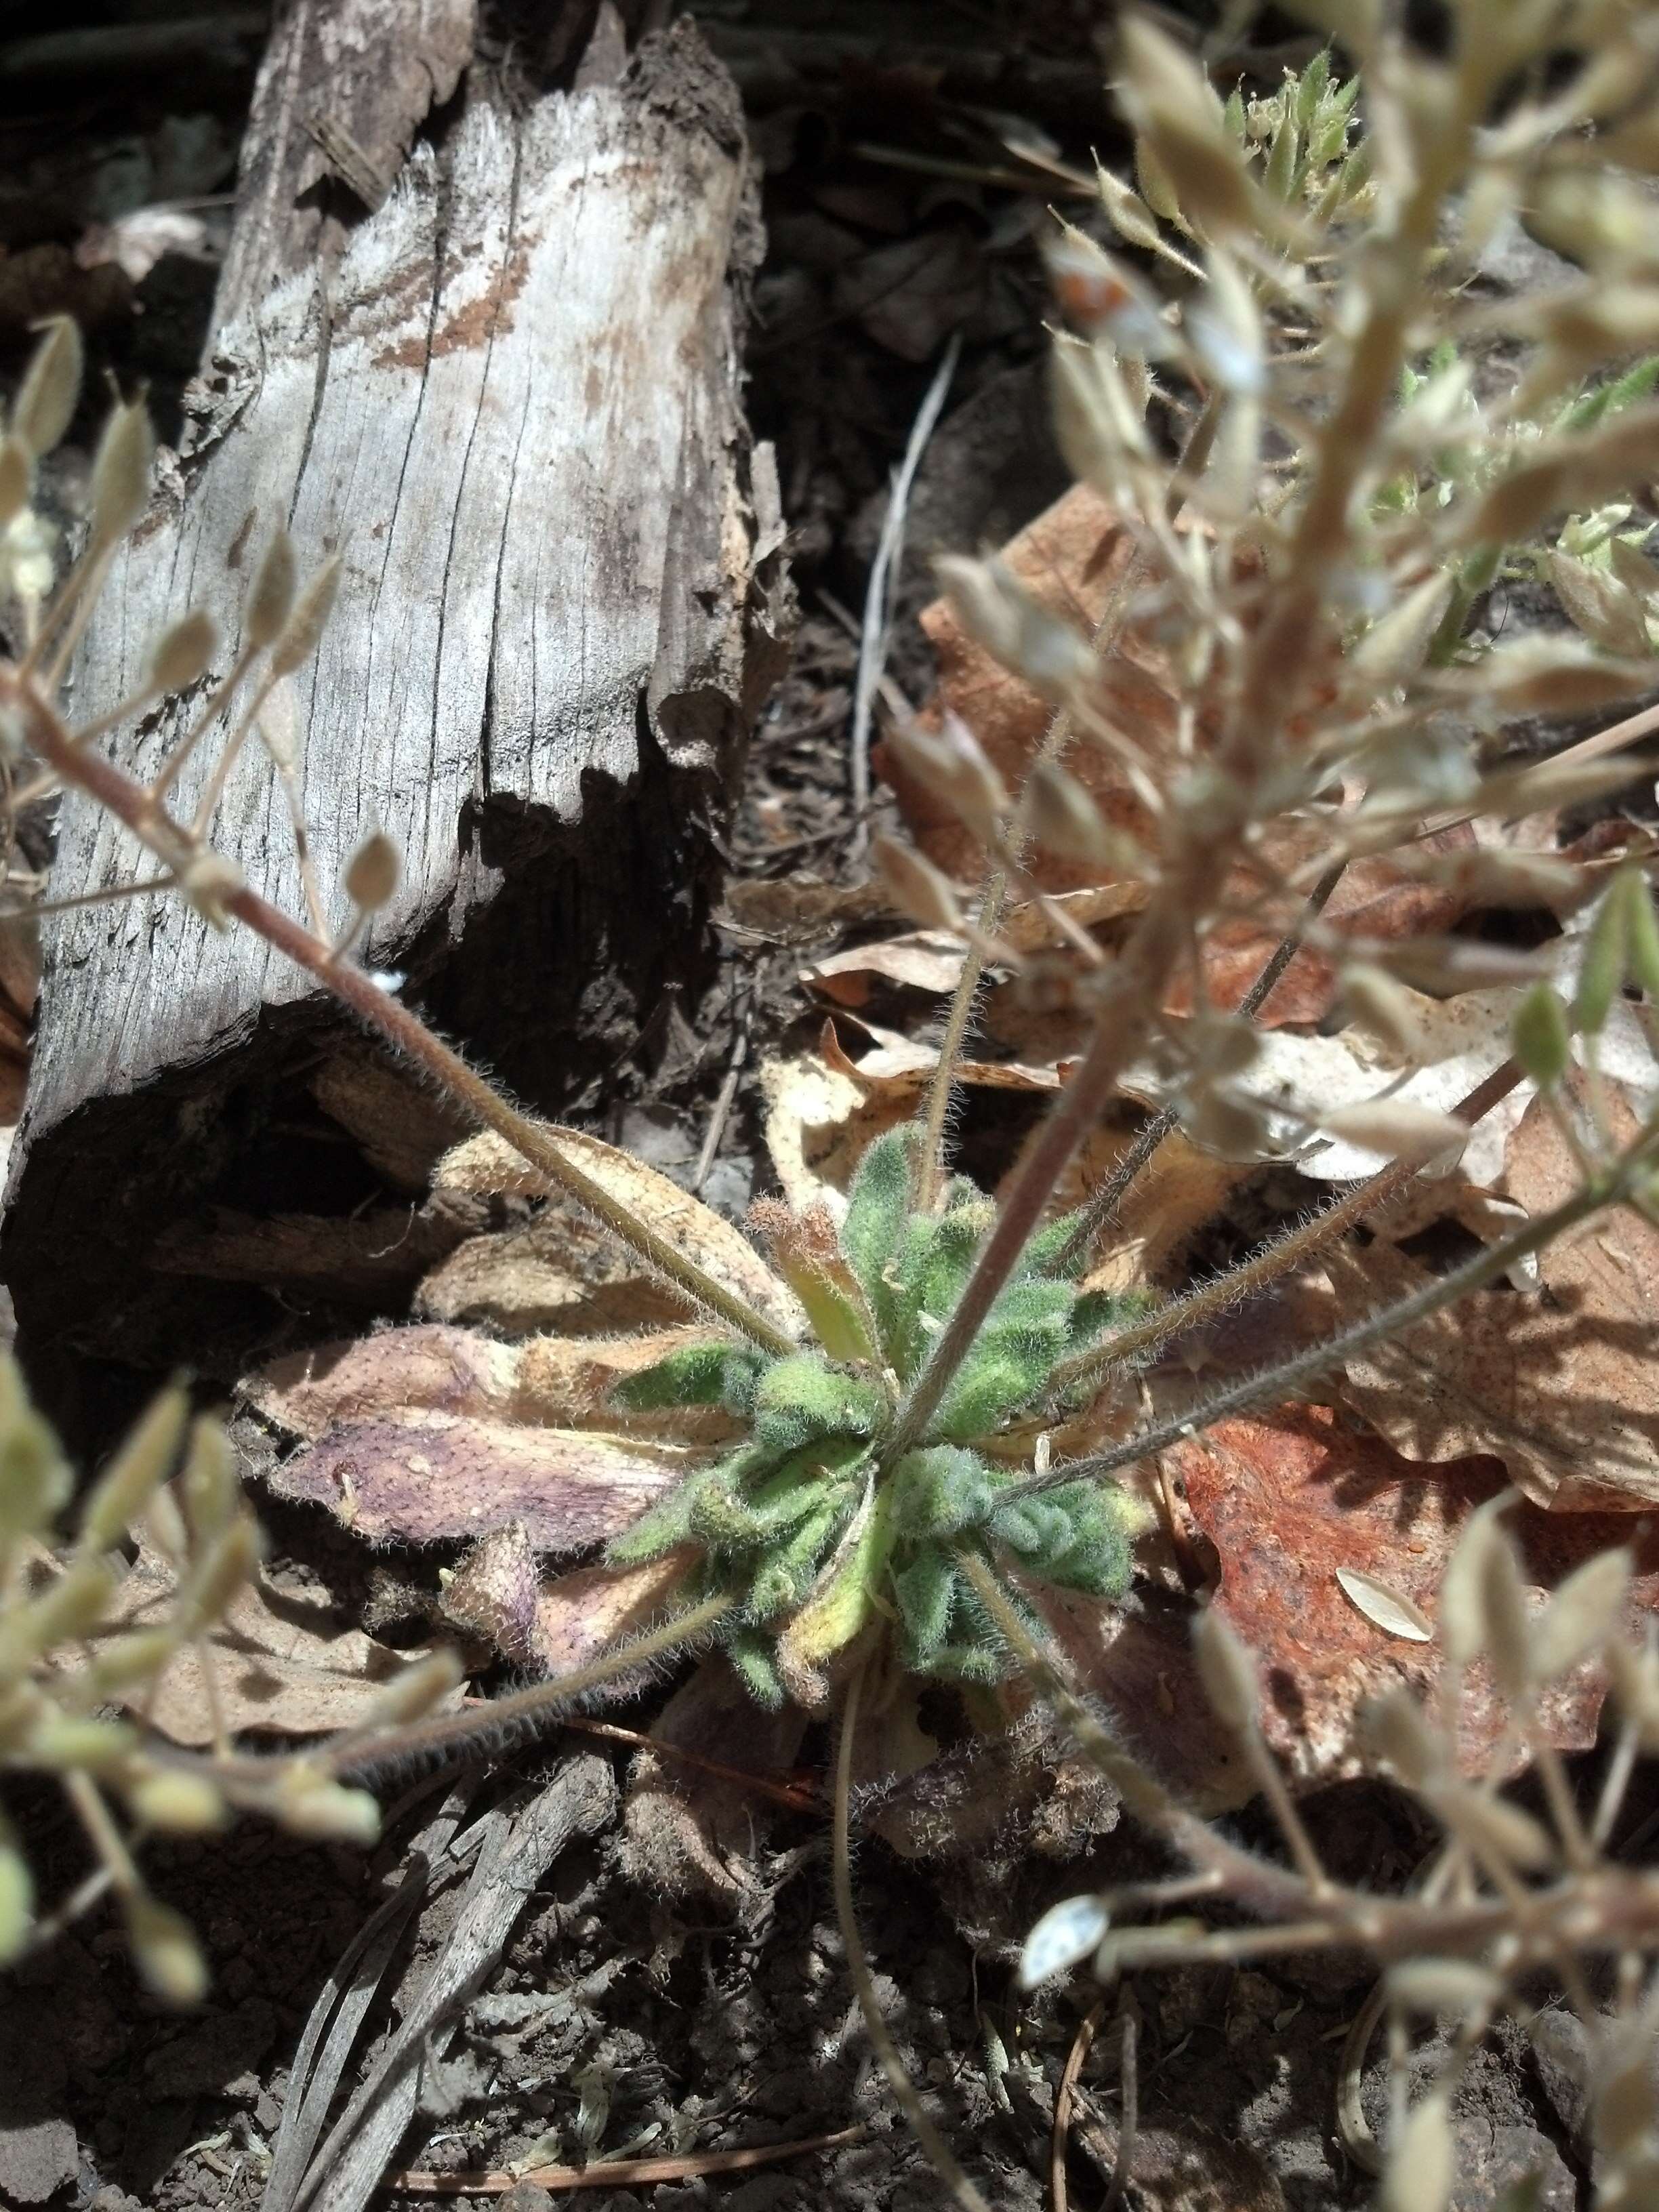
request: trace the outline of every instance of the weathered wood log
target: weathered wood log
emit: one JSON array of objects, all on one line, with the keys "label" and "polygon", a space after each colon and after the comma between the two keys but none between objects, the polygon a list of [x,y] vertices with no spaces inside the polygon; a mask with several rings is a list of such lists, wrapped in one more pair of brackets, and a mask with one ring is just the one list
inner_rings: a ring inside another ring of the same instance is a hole
[{"label": "weathered wood log", "polygon": [[[371,952],[526,1096],[555,1109],[629,1046],[666,991],[706,975],[714,830],[755,712],[781,661],[780,526],[769,453],[750,450],[739,404],[739,326],[759,238],[742,119],[730,83],[688,24],[651,38],[626,62],[606,9],[610,81],[522,100],[470,56],[472,0],[295,0],[279,18],[258,82],[216,327],[186,440],[104,593],[75,672],[76,717],[96,716],[133,687],[154,638],[191,605],[209,607],[236,647],[239,599],[271,529],[286,522],[305,562],[343,556],[340,596],[314,664],[300,673],[305,807],[315,860],[336,920],[347,915],[337,872],[368,830],[390,830],[406,855],[403,886],[375,921]],[[209,1358],[179,1276],[149,1268],[157,1239],[211,1200],[250,1211],[319,1210],[274,1130],[342,1042],[332,1015],[253,938],[216,933],[172,897],[87,908],[50,925],[36,1062],[12,1181],[3,1254],[27,1354],[64,1341],[137,1364]],[[252,752],[231,781],[218,842],[254,883],[301,911],[286,806]],[[65,805],[52,890],[60,896],[132,879],[134,855],[106,820],[77,799]],[[149,721],[128,759],[153,769],[185,726],[175,712]],[[214,1299],[211,1319],[235,1336],[265,1294],[254,1287]],[[209,765],[199,761],[176,787],[186,817]],[[341,1217],[374,1190],[334,1176]],[[428,105],[447,101],[460,94],[410,151]]]}]

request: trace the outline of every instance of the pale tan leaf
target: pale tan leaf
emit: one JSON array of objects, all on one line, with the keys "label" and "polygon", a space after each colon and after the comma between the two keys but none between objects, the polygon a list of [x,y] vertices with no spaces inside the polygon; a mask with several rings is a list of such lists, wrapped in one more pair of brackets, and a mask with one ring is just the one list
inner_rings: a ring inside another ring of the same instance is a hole
[{"label": "pale tan leaf", "polygon": [[[678,1249],[682,1256],[790,1334],[799,1334],[804,1322],[793,1295],[738,1229],[664,1176],[622,1151],[579,1131],[557,1127],[547,1133],[577,1169]],[[551,1195],[554,1187],[502,1139],[487,1132],[458,1146],[441,1162],[434,1176],[434,1189],[482,1194]]]},{"label": "pale tan leaf", "polygon": [[[1538,1292],[1493,1290],[1476,1293],[1351,1361],[1339,1386],[1342,1398],[1409,1458],[1437,1463],[1472,1452],[1497,1453],[1530,1498],[1559,1510],[1639,1509],[1659,1502],[1659,1372],[1651,1356],[1659,1308],[1659,1230],[1627,1208],[1595,1219],[1540,1255]],[[1510,1194],[1531,1215],[1546,1212],[1577,1187],[1577,1166],[1552,1117],[1534,1103],[1515,1134],[1505,1168]],[[1364,1255],[1362,1295],[1368,1304],[1382,1304],[1420,1286],[1424,1272],[1397,1251],[1376,1243]],[[1618,1092],[1608,1087],[1615,1136],[1627,1139],[1636,1122]]]},{"label": "pale tan leaf", "polygon": [[[330,1733],[356,1725],[428,1653],[392,1650],[358,1630],[341,1628],[329,1610],[279,1592],[263,1577],[243,1587],[204,1641],[210,1685],[200,1650],[186,1647],[173,1654],[152,1689],[148,1680],[135,1685],[126,1700],[163,1735],[180,1744],[200,1747],[213,1741],[215,1700],[232,1735],[249,1730],[289,1735]],[[106,1629],[89,1645],[93,1656],[118,1635],[163,1626],[171,1613],[177,1589],[177,1577],[162,1555],[145,1547],[117,1592]],[[459,1690],[440,1702],[439,1711],[459,1704]]]}]

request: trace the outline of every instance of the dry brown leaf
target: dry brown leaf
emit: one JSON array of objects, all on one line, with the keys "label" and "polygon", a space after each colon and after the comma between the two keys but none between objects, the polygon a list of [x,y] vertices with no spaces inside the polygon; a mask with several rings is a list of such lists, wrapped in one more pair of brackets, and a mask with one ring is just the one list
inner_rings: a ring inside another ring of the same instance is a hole
[{"label": "dry brown leaf", "polygon": [[[580,1131],[550,1127],[547,1132],[574,1166],[668,1241],[687,1259],[790,1334],[800,1334],[805,1322],[793,1295],[738,1229],[664,1176],[621,1151]],[[487,1132],[455,1148],[440,1164],[434,1182],[434,1194],[458,1190],[476,1195],[548,1196],[550,1185],[502,1139]],[[678,1298],[676,1310],[687,1312],[690,1302]]]},{"label": "dry brown leaf", "polygon": [[[596,1564],[560,1576],[542,1586],[537,1600],[533,1633],[533,1656],[541,1670],[550,1676],[571,1671],[592,1661],[617,1642],[659,1622],[668,1601],[696,1559],[694,1554],[678,1550],[639,1565],[619,1569]],[[645,1677],[637,1674],[617,1677],[611,1689],[617,1697],[636,1693]]]},{"label": "dry brown leaf", "polygon": [[414,1297],[414,1311],[437,1322],[480,1322],[517,1336],[544,1331],[596,1336],[633,1327],[656,1327],[684,1319],[688,1303],[669,1285],[643,1270],[633,1255],[568,1201],[553,1200],[523,1226],[471,1237],[422,1278]]},{"label": "dry brown leaf", "polygon": [[[730,1905],[755,1892],[759,1877],[753,1849],[763,1807],[759,1793],[677,1759],[643,1750],[633,1762],[625,1807],[624,1863],[653,1893],[677,1897],[706,1893]],[[704,1662],[672,1696],[649,1730],[653,1740],[704,1761],[774,1783],[788,1776],[810,1722],[800,1710],[787,1704],[775,1713],[760,1709],[727,1662],[718,1658]]]},{"label": "dry brown leaf", "polygon": [[[1120,1205],[1114,1228],[1102,1237],[1096,1262],[1084,1279],[1085,1289],[1120,1291],[1139,1287],[1175,1287],[1181,1274],[1177,1264],[1199,1231],[1215,1217],[1233,1189],[1252,1171],[1200,1151],[1177,1130],[1160,1142]],[[1107,1127],[1097,1129],[1076,1154],[1056,1191],[1053,1210],[1060,1212],[1083,1204],[1110,1176],[1139,1133],[1135,1129]]]},{"label": "dry brown leaf", "polygon": [[[1097,494],[1079,485],[1036,520],[1003,550],[1004,562],[1043,605],[1088,630],[1097,625],[1133,552],[1133,538]],[[947,601],[927,607],[921,619],[939,658],[940,701],[963,718],[1009,787],[1016,788],[1051,719],[1051,708],[964,632]],[[959,881],[977,880],[982,863],[982,850],[954,814],[905,773],[887,748],[878,748],[873,758],[897,795],[906,822],[926,857]],[[1168,733],[1174,723],[1162,656],[1131,636],[1105,665],[1108,709],[1121,726]],[[1146,811],[1109,755],[1081,744],[1069,753],[1066,764],[1089,788],[1109,823],[1133,832],[1148,829]],[[1032,856],[1033,873],[1045,890],[1072,890],[1097,882],[1099,870],[1042,853]]]},{"label": "dry brown leaf", "polygon": [[[1181,1481],[1193,1522],[1214,1547],[1221,1574],[1216,1603],[1258,1658],[1267,1736],[1301,1785],[1313,1785],[1361,1771],[1353,1731],[1359,1703],[1403,1684],[1420,1696],[1438,1679],[1438,1645],[1407,1642],[1367,1620],[1342,1591],[1338,1571],[1370,1576],[1433,1619],[1446,1559],[1470,1513],[1505,1486],[1502,1468],[1491,1457],[1461,1457],[1429,1473],[1322,1407],[1287,1407],[1263,1418],[1227,1420],[1166,1455],[1167,1470]],[[1629,1519],[1606,1514],[1553,1515],[1520,1504],[1505,1523],[1519,1545],[1535,1601],[1595,1553],[1632,1538]],[[1584,1749],[1595,1741],[1606,1677],[1583,1668],[1544,1694],[1540,1714],[1550,1741],[1561,1749]],[[1466,1680],[1461,1753],[1470,1771],[1480,1771],[1503,1732],[1504,1711],[1482,1662]],[[1659,1542],[1638,1538],[1638,1573],[1631,1600],[1636,1624],[1659,1601]]]},{"label": "dry brown leaf", "polygon": [[[1529,1498],[1556,1510],[1636,1510],[1659,1502],[1659,1371],[1652,1355],[1659,1316],[1659,1231],[1628,1208],[1596,1218],[1539,1255],[1539,1290],[1479,1291],[1348,1364],[1340,1395],[1408,1459],[1437,1463],[1476,1450],[1498,1454]],[[1504,1173],[1510,1196],[1534,1216],[1547,1211],[1578,1187],[1577,1164],[1553,1118],[1534,1101],[1510,1141]],[[1425,1272],[1395,1249],[1374,1244],[1365,1255],[1363,1274],[1367,1304],[1381,1305],[1419,1286]],[[1617,1136],[1632,1134],[1636,1119],[1616,1091],[1608,1091]]]},{"label": "dry brown leaf", "polygon": [[939,931],[918,931],[836,952],[802,968],[801,981],[837,1005],[856,1009],[868,1004],[876,983],[896,985],[944,996],[953,991],[962,969],[964,947],[961,939]]},{"label": "dry brown leaf", "polygon": [[626,1527],[683,1476],[699,1455],[652,1441],[412,1407],[337,1425],[272,1471],[269,1485],[280,1497],[322,1505],[346,1527],[374,1543],[474,1540],[495,1529],[522,1522],[538,1551],[567,1553],[606,1540]]},{"label": "dry brown leaf", "polygon": [[[148,1681],[135,1689],[129,1702],[143,1718],[174,1742],[198,1747],[213,1742],[215,1703],[230,1735],[255,1732],[295,1735],[329,1733],[355,1726],[426,1652],[393,1651],[356,1629],[341,1629],[327,1609],[278,1592],[262,1576],[240,1589],[201,1647],[175,1652],[152,1688]],[[107,1637],[161,1626],[172,1615],[178,1577],[164,1557],[145,1544],[114,1597],[106,1627],[87,1647],[94,1656]],[[436,1708],[446,1711],[459,1701],[456,1691]]]},{"label": "dry brown leaf", "polygon": [[465,1135],[469,1122],[434,1091],[422,1088],[403,1066],[379,1052],[350,1046],[332,1054],[308,1079],[307,1087],[320,1109],[350,1133],[371,1164],[393,1188],[423,1194],[438,1159]]}]

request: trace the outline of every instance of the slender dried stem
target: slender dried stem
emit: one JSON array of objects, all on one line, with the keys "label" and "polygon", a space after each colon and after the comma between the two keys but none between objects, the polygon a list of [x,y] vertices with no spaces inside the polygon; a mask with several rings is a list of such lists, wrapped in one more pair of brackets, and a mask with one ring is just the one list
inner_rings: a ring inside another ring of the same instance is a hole
[{"label": "slender dried stem", "polygon": [[[1079,1223],[1055,1258],[1055,1272],[1064,1273],[1093,1248],[1103,1229],[1111,1222],[1129,1188],[1177,1124],[1177,1109],[1168,1104],[1147,1121],[1111,1175],[1091,1199]],[[1336,888],[1346,866],[1346,860],[1327,871],[1312,889],[1296,927],[1281,940],[1241,1000],[1237,1012],[1241,1018],[1250,1019],[1260,1011],[1291,963],[1311,922],[1321,914]]]},{"label": "slender dried stem", "polygon": [[958,2161],[922,2101],[894,2042],[881,2008],[857,1917],[852,1887],[849,1826],[852,1761],[865,1669],[861,1663],[848,1684],[838,1729],[832,1822],[832,1884],[839,1927],[866,2029],[896,2099],[939,2174],[964,2212],[989,2212],[988,2206]]},{"label": "slender dried stem", "polygon": [[1154,1012],[1182,947],[1178,902],[1161,900],[1144,915],[1112,975],[1092,1042],[1016,1177],[968,1285],[900,1409],[893,1431],[884,1449],[884,1464],[893,1465],[921,1439],[1009,1275],[1040,1222],[1054,1190],[1077,1150],[1106,1109],[1118,1079],[1151,1028]]}]

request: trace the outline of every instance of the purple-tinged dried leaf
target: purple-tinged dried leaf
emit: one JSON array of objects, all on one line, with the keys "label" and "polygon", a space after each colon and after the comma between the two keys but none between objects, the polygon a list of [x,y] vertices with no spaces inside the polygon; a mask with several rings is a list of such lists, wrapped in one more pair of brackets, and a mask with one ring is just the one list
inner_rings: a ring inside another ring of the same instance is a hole
[{"label": "purple-tinged dried leaf", "polygon": [[270,1485],[282,1497],[322,1505],[347,1527],[372,1542],[427,1543],[471,1540],[520,1522],[540,1553],[570,1553],[605,1541],[627,1526],[687,1472],[693,1456],[672,1447],[627,1441],[590,1431],[548,1429],[428,1409],[413,1409],[337,1425],[272,1473]]}]

